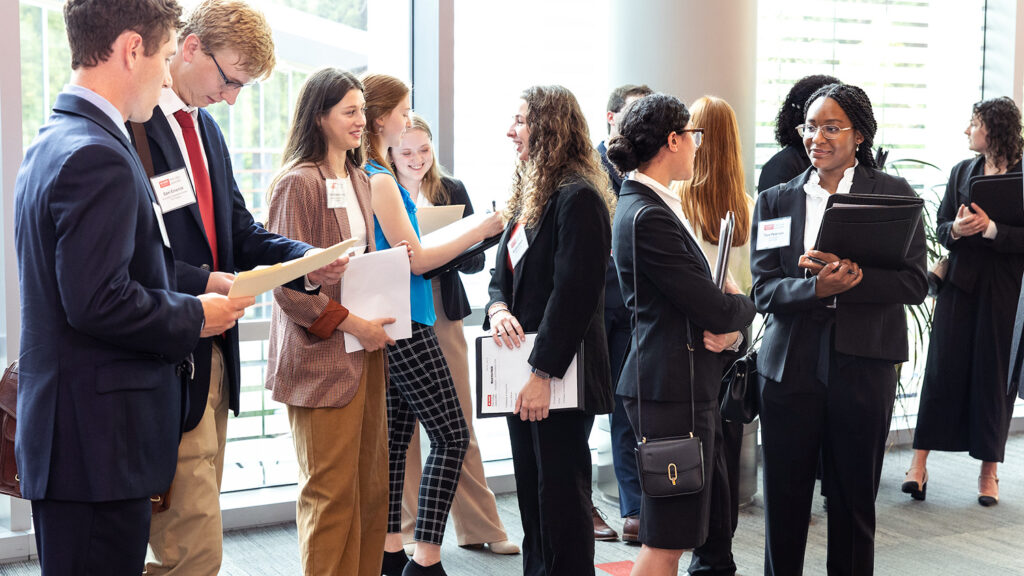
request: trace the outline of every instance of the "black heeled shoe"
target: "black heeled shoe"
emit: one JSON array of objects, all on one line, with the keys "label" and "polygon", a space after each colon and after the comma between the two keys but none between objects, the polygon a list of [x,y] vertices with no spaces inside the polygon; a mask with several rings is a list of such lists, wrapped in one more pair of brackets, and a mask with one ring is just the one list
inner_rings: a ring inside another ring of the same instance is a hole
[{"label": "black heeled shoe", "polygon": [[403,550],[395,552],[384,552],[382,566],[381,570],[382,576],[402,576],[406,565],[410,563],[410,559]]},{"label": "black heeled shoe", "polygon": [[[925,468],[921,483],[911,480],[905,480],[902,485],[902,492],[911,495],[912,499],[919,501],[924,501],[926,497],[927,482],[928,478],[927,471]],[[906,474],[909,475],[911,471],[917,469],[913,467],[908,470]]]},{"label": "black heeled shoe", "polygon": [[441,561],[429,566],[422,566],[410,559],[406,565],[402,573],[402,576],[448,576],[441,565]]},{"label": "black heeled shoe", "polygon": [[[979,504],[986,507],[990,507],[998,504],[999,500],[998,486],[999,480],[995,475],[979,475],[979,489],[978,500]],[[995,482],[995,491],[986,493],[983,489],[982,484],[986,480],[990,480]]]}]

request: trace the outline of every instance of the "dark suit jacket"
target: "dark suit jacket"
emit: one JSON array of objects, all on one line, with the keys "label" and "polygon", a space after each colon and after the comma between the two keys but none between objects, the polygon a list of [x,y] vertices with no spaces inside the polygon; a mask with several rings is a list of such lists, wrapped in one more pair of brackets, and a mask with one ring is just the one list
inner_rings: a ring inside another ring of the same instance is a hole
[{"label": "dark suit jacket", "polygon": [[[234,178],[230,156],[222,132],[207,111],[200,109],[198,115],[199,131],[207,158],[208,169],[212,186],[220,271],[232,273],[251,269],[259,265],[270,265],[300,257],[312,246],[270,233],[254,220],[245,205]],[[166,213],[164,218],[174,254],[179,289],[188,294],[199,295],[205,291],[212,264],[212,257],[197,203]],[[166,117],[158,106],[151,120],[145,124],[155,173],[160,174],[185,167],[185,161]],[[198,425],[206,406],[209,387],[213,339],[221,339],[221,335],[201,340],[195,350],[195,375],[190,385],[186,432]],[[224,335],[222,349],[229,393],[229,405],[237,416],[239,409],[240,382],[239,339],[237,325]],[[304,279],[300,278],[286,286],[305,291]]]},{"label": "dark suit jacket", "polygon": [[[605,280],[605,309],[615,309],[622,308],[624,305],[622,294],[618,282],[618,277],[613,258],[610,254],[608,268]],[[607,158],[607,147],[603,141],[598,145],[598,150],[601,156],[602,164],[610,179],[616,198],[620,193],[623,180],[616,169]]]},{"label": "dark suit jacket", "polygon": [[[446,317],[451,321],[462,320],[472,312],[464,287],[458,273],[473,274],[483,270],[485,263],[485,255],[481,253],[450,271],[440,275],[440,287],[443,307]],[[463,218],[472,215],[474,211],[464,184],[459,180],[449,177],[444,177],[441,182],[448,194],[448,205],[464,204]]]},{"label": "dark suit jacket", "polygon": [[763,167],[758,180],[758,193],[762,192],[767,189],[780,184],[785,183],[804,172],[811,164],[805,149],[801,146],[786,146],[770,158]]},{"label": "dark suit jacket", "polygon": [[[710,270],[699,246],[676,216],[654,190],[634,180],[625,180],[622,187],[616,211],[613,232],[613,252],[626,307],[631,312],[636,304],[639,323],[640,377],[643,384],[642,399],[689,403],[692,383],[694,401],[699,403],[717,400],[722,374],[721,355],[707,351],[703,345],[703,332],[724,333],[741,330],[751,322],[755,314],[753,303],[745,296],[724,294],[713,282]],[[617,393],[626,397],[637,398],[637,351],[631,338],[630,348],[619,378]],[[687,325],[690,330],[694,352],[694,383],[689,382],[689,355],[687,349]],[[650,206],[640,217],[636,232],[636,262],[633,257],[634,216],[640,209]],[[639,302],[633,278],[634,268],[638,274]]]},{"label": "dark suit jacket", "polygon": [[[754,300],[759,312],[772,315],[768,320],[758,356],[758,372],[773,381],[781,381],[788,352],[792,346],[808,344],[792,341],[794,327],[803,315],[816,310],[826,311],[826,302],[815,296],[816,277],[805,277],[804,270],[797,266],[799,257],[804,251],[804,225],[806,214],[806,196],[804,188],[813,167],[787,183],[770,188],[758,195],[752,229],[751,262],[754,284]],[[856,287],[836,297],[834,350],[848,355],[887,360],[897,363],[908,360],[907,322],[904,306],[922,303],[927,293],[925,235],[922,221],[918,227],[900,271],[862,267],[864,279]],[[903,178],[895,177],[871,168],[857,166],[850,192],[856,194],[883,194],[913,196],[914,192]],[[760,222],[787,216],[792,217],[789,246],[762,250],[757,248],[757,235]]]},{"label": "dark suit jacket", "polygon": [[[609,413],[613,407],[613,393],[609,372],[609,361],[603,317],[603,282],[610,245],[611,224],[606,203],[589,184],[577,182],[563,185],[550,198],[536,227],[525,229],[528,248],[512,272],[508,268],[509,257],[507,244],[516,222],[509,223],[499,244],[495,272],[489,286],[490,301],[486,309],[496,302],[505,302],[526,332],[538,332],[529,360],[530,365],[555,377],[563,377],[582,341],[584,349],[583,366],[585,411],[592,414]],[[489,321],[485,319],[484,330],[489,329]]]},{"label": "dark suit jacket", "polygon": [[153,204],[156,200],[142,166],[125,135],[108,117],[88,101],[67,93],[58,95],[53,113],[26,154],[16,183],[15,231],[21,293],[21,344],[16,451],[22,491],[26,498],[94,502],[145,497],[166,490],[173,477],[182,422],[182,384],[174,369],[197,344],[204,314],[199,299],[176,292],[172,251],[163,245]]}]

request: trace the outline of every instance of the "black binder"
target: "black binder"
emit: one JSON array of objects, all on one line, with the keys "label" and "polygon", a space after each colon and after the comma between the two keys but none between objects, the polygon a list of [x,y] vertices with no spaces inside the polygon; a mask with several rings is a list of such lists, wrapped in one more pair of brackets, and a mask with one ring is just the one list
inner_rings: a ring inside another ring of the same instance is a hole
[{"label": "black binder", "polygon": [[464,263],[475,256],[498,244],[503,234],[500,233],[496,235],[486,239],[471,246],[465,251],[447,263],[423,274],[424,278],[429,280],[451,270]]},{"label": "black binder", "polygon": [[976,204],[984,210],[993,221],[1013,226],[1024,226],[1024,184],[1021,173],[987,176],[973,176],[969,182],[969,201]]},{"label": "black binder", "polygon": [[861,266],[891,269],[902,268],[909,247],[920,221],[923,208],[923,199],[914,197],[879,195],[833,194],[829,197],[815,246],[817,250],[834,254],[841,258],[847,258]]}]

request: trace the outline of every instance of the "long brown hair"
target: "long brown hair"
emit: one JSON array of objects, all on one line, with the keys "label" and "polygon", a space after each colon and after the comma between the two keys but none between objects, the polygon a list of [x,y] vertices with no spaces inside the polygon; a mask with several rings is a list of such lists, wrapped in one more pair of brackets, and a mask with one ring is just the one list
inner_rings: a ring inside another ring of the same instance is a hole
[{"label": "long brown hair", "polygon": [[[432,161],[431,166],[426,172],[420,184],[420,191],[434,206],[446,205],[450,202],[448,193],[442,182],[442,178],[447,175],[443,168],[439,164],[433,144],[433,136],[429,125],[423,117],[415,114],[410,114],[411,127],[405,132],[419,131],[424,132],[430,142]],[[395,152],[391,149],[390,153],[393,160]]]},{"label": "long brown hair", "polygon": [[363,153],[366,160],[373,160],[394,174],[391,164],[386,157],[386,150],[382,151],[378,149],[380,145],[374,141],[379,139],[376,121],[389,115],[402,101],[410,92],[409,86],[399,79],[389,75],[377,73],[369,73],[361,77],[366,105],[366,121],[367,133],[363,140]]},{"label": "long brown hair", "polygon": [[[325,159],[327,152],[327,143],[320,124],[322,118],[352,90],[363,90],[363,86],[357,78],[349,72],[335,68],[325,68],[315,72],[309,76],[300,89],[297,99],[292,122],[282,156],[282,167],[271,183],[267,196],[268,204],[275,187],[282,176],[297,165],[308,162],[319,163]],[[346,155],[348,160],[357,167],[362,166],[363,160],[361,148],[357,147],[348,151]]]},{"label": "long brown hair", "polygon": [[519,219],[528,227],[536,226],[548,201],[558,188],[576,177],[584,180],[603,197],[611,213],[614,207],[614,197],[610,190],[610,181],[602,166],[599,154],[590,142],[588,126],[575,96],[567,89],[560,85],[530,87],[520,97],[527,102],[526,123],[530,130],[528,160],[518,162],[513,178],[511,197],[507,205],[505,215],[509,219]]},{"label": "long brown hair", "polygon": [[704,128],[706,137],[696,152],[692,179],[672,186],[680,196],[684,214],[694,227],[699,228],[702,239],[718,245],[721,220],[729,210],[734,213],[736,224],[732,245],[736,247],[746,244],[749,238],[750,200],[745,191],[745,182],[738,125],[733,109],[725,100],[712,96],[704,96],[697,100],[691,108],[691,122],[693,128]]}]

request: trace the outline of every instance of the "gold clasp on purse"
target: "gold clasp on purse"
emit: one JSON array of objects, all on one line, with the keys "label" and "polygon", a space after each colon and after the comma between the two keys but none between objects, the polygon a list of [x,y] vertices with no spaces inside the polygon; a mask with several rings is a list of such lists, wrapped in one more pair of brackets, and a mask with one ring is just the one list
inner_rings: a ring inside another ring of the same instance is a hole
[{"label": "gold clasp on purse", "polygon": [[668,477],[672,483],[673,487],[675,485],[678,477],[677,468],[673,462],[668,465]]}]

